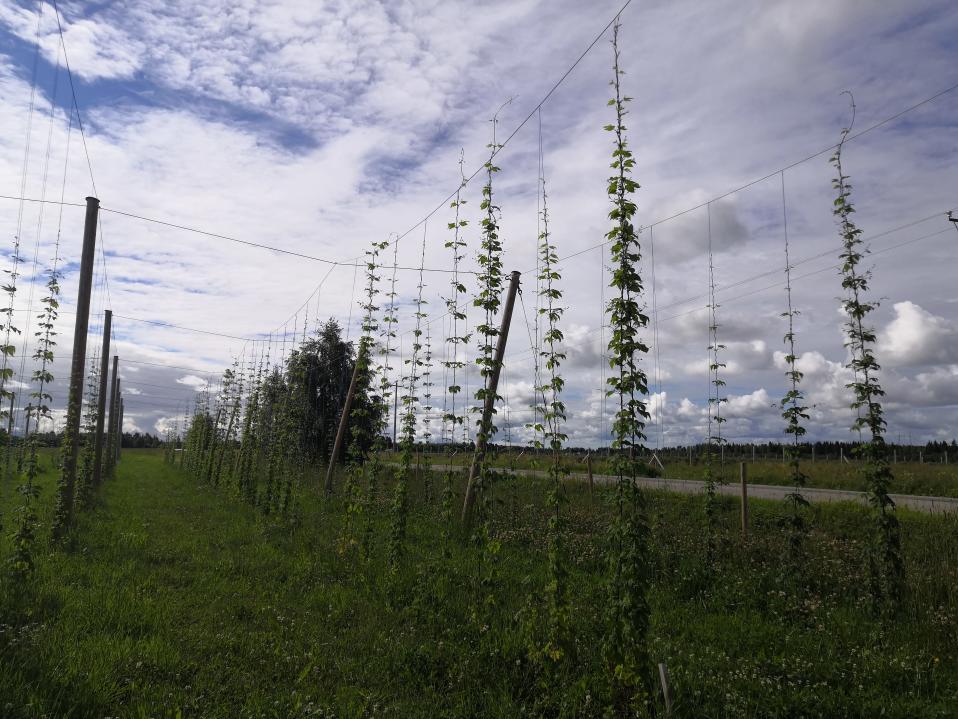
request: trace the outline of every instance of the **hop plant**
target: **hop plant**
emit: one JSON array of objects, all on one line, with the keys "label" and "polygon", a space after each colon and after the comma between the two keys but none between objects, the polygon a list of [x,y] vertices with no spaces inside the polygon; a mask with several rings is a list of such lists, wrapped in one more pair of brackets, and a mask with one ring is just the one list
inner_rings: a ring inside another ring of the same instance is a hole
[{"label": "hop plant", "polygon": [[637,265],[641,258],[638,233],[632,221],[637,208],[631,197],[640,184],[631,177],[635,162],[626,138],[627,105],[632,99],[622,95],[619,39],[620,25],[617,20],[613,28],[613,96],[607,104],[615,110],[615,123],[604,126],[614,137],[608,192],[612,208],[608,214],[613,226],[606,236],[611,245],[613,295],[608,304],[612,331],[608,347],[612,372],[608,379],[609,395],[619,399],[613,426],[613,470],[616,476],[616,511],[611,524],[607,559],[608,567],[604,653],[609,673],[613,704],[621,714],[626,707],[645,702],[649,695],[647,634],[649,629],[650,613],[647,597],[650,569],[649,533],[644,497],[636,482],[637,470],[636,454],[644,437],[644,427],[649,415],[646,408],[647,378],[639,363],[639,356],[649,351],[639,336],[649,322],[638,304],[643,292],[643,283]]},{"label": "hop plant", "polygon": [[867,322],[868,317],[877,307],[877,302],[867,301],[871,271],[860,267],[868,248],[863,247],[862,232],[853,221],[854,207],[851,200],[851,185],[843,167],[842,156],[845,142],[854,123],[855,105],[850,92],[852,116],[849,125],[842,130],[840,141],[830,159],[836,173],[832,187],[838,192],[832,207],[842,241],[841,263],[842,285],[845,295],[842,306],[847,318],[845,324],[846,343],[850,357],[847,367],[854,373],[854,381],[847,386],[854,393],[851,408],[860,412],[852,427],[855,431],[868,433],[868,439],[857,448],[864,461],[862,472],[875,518],[875,535],[868,554],[871,596],[875,607],[895,611],[900,605],[904,592],[904,565],[901,549],[900,527],[889,491],[893,475],[888,459],[884,434],[886,427],[881,399],[885,395],[878,378],[880,367],[872,350],[877,338],[874,329]]},{"label": "hop plant", "polygon": [[802,492],[807,479],[801,468],[799,453],[800,440],[807,432],[802,422],[809,418],[804,394],[800,385],[803,375],[797,365],[795,319],[799,314],[792,301],[790,251],[786,216],[784,171],[781,175],[783,204],[785,266],[787,310],[780,315],[787,321],[787,330],[783,339],[786,349],[785,361],[787,366],[786,375],[788,388],[780,403],[783,418],[786,424],[784,432],[792,438],[791,445],[785,450],[792,487],[786,498],[790,510],[789,525],[789,549],[791,562],[794,569],[799,569],[806,529],[802,510],[809,505]]}]

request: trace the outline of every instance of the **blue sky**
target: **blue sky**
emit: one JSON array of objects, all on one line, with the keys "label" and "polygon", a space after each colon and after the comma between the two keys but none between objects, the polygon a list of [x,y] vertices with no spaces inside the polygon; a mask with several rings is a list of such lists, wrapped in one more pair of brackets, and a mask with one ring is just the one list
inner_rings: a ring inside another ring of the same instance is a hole
[{"label": "blue sky", "polygon": [[[408,229],[457,186],[460,148],[468,174],[484,162],[492,115],[502,103],[500,138],[513,130],[616,12],[619,2],[516,2],[207,2],[136,0],[124,4],[61,2],[65,35],[99,195],[104,206],[341,261],[360,256],[369,243]],[[910,1],[642,2],[624,12],[622,38],[626,90],[635,97],[628,123],[637,165],[639,219],[647,226],[830,146],[849,119],[845,89],[855,92],[860,130],[958,82],[958,9],[945,0]],[[892,431],[923,439],[955,437],[958,420],[958,300],[950,274],[958,247],[942,212],[958,205],[957,90],[849,143],[846,156],[862,228],[874,241],[874,294],[883,300],[875,319]],[[246,337],[282,330],[329,270],[326,266],[104,212],[102,218],[110,292],[99,266],[95,310]],[[781,177],[776,176],[711,204],[713,240],[729,398],[727,431],[734,440],[778,440],[783,427],[774,405],[784,392]],[[660,361],[646,364],[656,381],[654,442],[701,439],[705,422],[707,242],[704,208],[645,231],[647,286],[651,287],[650,240],[655,242]],[[824,155],[788,170],[784,177],[793,259],[815,258],[797,267],[794,301],[801,310],[798,341],[814,416],[813,436],[850,437],[838,296],[841,291],[834,264],[839,242],[830,213],[832,171]],[[607,97],[612,54],[604,37],[543,107],[541,120],[554,238],[562,257],[598,244],[607,228],[605,186],[610,149]],[[118,318],[116,330],[127,380],[144,382],[142,397],[129,403],[128,426],[156,432],[207,373],[229,365],[243,342]],[[602,252],[592,249],[564,265],[571,435],[579,445],[607,442],[608,417],[602,414]],[[37,4],[0,0],[0,194],[19,195],[25,145]],[[519,132],[496,162],[507,268],[535,268],[537,117]],[[67,124],[61,112],[49,124],[49,97],[59,41],[50,5],[41,19],[41,66],[25,184],[30,197],[42,194],[47,138],[51,138],[46,197],[60,195]],[[520,426],[535,382],[525,330],[514,334],[505,376],[510,417]],[[358,319],[350,268],[333,270],[318,299],[321,316]],[[57,214],[48,209],[38,233],[38,207],[26,205],[20,237],[29,263],[39,236],[39,269],[52,256]],[[92,187],[75,133],[66,178],[66,200],[80,203]],[[448,268],[446,217],[442,211],[425,225],[428,264]],[[82,209],[65,208],[62,232],[64,258],[78,257]],[[477,247],[479,185],[466,188],[470,267]],[[9,243],[16,232],[18,203],[0,200],[0,227]],[[417,263],[424,229],[419,226],[400,245],[401,264]],[[447,277],[427,276],[430,310],[438,314]],[[398,292],[408,308],[417,278],[401,272]],[[63,314],[61,348],[69,345],[73,316]],[[173,364],[197,371],[167,370],[133,361]],[[68,306],[75,291],[72,271],[63,286]],[[534,277],[526,272],[526,301],[534,302]],[[932,219],[892,233],[887,231],[925,217]],[[61,75],[58,98],[64,103],[67,87]],[[23,286],[17,307],[31,304]]]}]

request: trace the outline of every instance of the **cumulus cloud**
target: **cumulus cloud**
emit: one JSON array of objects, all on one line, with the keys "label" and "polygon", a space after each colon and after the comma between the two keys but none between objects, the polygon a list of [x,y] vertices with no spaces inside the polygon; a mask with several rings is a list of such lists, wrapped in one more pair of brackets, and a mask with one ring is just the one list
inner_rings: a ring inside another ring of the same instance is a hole
[{"label": "cumulus cloud", "polygon": [[879,334],[877,351],[881,365],[897,367],[912,367],[945,362],[958,357],[958,324],[951,320],[934,315],[912,301],[896,302],[893,307],[895,316]]}]

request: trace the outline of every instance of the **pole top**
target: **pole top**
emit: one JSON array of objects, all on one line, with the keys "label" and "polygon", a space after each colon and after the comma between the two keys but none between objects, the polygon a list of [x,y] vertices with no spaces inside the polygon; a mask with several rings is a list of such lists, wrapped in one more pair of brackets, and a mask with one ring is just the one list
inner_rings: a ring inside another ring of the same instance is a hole
[{"label": "pole top", "polygon": [[89,206],[90,205],[98,206],[100,201],[97,197],[92,196],[88,196],[85,198]]}]

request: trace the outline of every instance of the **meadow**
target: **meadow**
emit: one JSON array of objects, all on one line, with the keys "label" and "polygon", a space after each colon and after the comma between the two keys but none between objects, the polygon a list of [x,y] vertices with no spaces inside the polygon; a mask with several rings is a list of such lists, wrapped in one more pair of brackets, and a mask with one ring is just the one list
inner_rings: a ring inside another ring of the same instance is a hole
[{"label": "meadow", "polygon": [[[363,517],[348,512],[343,498],[323,499],[314,476],[298,487],[287,515],[264,515],[225,488],[198,483],[154,450],[126,450],[115,479],[103,487],[95,511],[83,514],[67,548],[38,552],[36,572],[25,587],[4,586],[0,624],[0,708],[4,717],[427,717],[608,716],[602,649],[605,528],[612,512],[613,488],[599,488],[592,500],[584,484],[569,482],[566,528],[573,646],[561,664],[541,661],[547,573],[545,480],[505,477],[493,483],[491,531],[498,549],[488,581],[477,582],[480,549],[443,522],[437,477],[415,476],[410,484],[406,551],[399,572],[389,572],[387,553],[391,480],[385,473]],[[907,584],[906,598],[893,621],[873,614],[867,594],[865,548],[873,528],[866,510],[845,504],[809,508],[805,588],[797,592],[784,568],[783,503],[751,501],[753,529],[746,541],[739,535],[737,502],[719,497],[714,571],[702,562],[703,498],[650,492],[646,496],[651,531],[650,660],[667,665],[674,717],[949,717],[958,705],[958,519],[900,511]],[[43,497],[53,492],[48,456],[41,482]],[[453,506],[462,500],[462,476],[454,484]],[[12,493],[3,491],[3,515],[8,518]],[[654,697],[653,711],[665,716],[662,696]]]},{"label": "meadow", "polygon": [[[892,464],[894,476],[893,493],[948,497],[958,497],[958,465],[935,462],[902,461]],[[868,491],[868,484],[862,473],[862,464],[854,460],[845,462],[834,459],[819,459],[814,462],[806,461],[802,462],[802,470],[806,477],[806,486],[813,488]],[[780,460],[759,458],[753,461],[747,456],[734,456],[730,453],[723,465],[716,470],[724,482],[739,483],[739,461],[747,463],[748,483],[784,486],[792,485],[791,467]],[[651,460],[645,462],[641,472],[644,476],[683,480],[703,480],[703,461],[696,459],[690,462],[663,454],[661,467]],[[495,465],[501,468],[528,470],[545,470],[551,460],[543,451],[537,454],[534,450],[510,449],[498,453]],[[436,463],[468,466],[473,456],[467,451],[460,451],[450,458],[442,447],[420,451],[425,457],[438,452],[431,460]],[[561,465],[571,473],[584,474],[589,470],[584,451],[564,453]],[[592,459],[593,473],[599,475],[615,475],[610,461],[603,452],[594,452]],[[390,461],[399,461],[399,454],[386,454]]]}]

